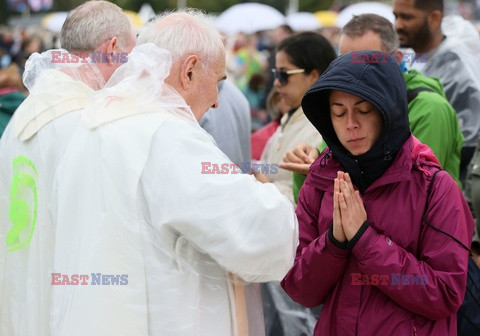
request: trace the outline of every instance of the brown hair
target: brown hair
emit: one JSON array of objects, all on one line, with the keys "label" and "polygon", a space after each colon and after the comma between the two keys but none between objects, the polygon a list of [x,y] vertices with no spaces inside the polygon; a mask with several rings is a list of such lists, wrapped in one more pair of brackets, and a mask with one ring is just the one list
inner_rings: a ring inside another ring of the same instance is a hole
[{"label": "brown hair", "polygon": [[23,87],[22,79],[20,75],[20,71],[18,66],[16,64],[12,64],[7,67],[3,69],[0,69],[0,88],[13,87],[18,89],[24,91],[26,90],[24,86]]}]

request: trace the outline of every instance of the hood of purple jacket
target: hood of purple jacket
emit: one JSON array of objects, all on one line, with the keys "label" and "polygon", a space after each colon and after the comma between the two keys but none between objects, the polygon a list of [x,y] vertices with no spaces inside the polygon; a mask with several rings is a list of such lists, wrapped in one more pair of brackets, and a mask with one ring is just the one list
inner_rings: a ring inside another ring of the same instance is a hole
[{"label": "hood of purple jacket", "polygon": [[[302,101],[302,106],[305,114],[320,133],[335,158],[342,164],[343,170],[349,173],[356,187],[362,192],[383,174],[390,166],[394,160],[396,155],[410,134],[406,93],[406,86],[402,72],[393,58],[387,54],[376,51],[359,51],[345,54],[334,60],[313,86],[307,92]],[[354,156],[341,144],[335,132],[331,120],[329,98],[331,90],[336,90],[349,93],[362,98],[368,101],[378,108],[384,120],[384,129],[379,138],[369,151],[361,155]]]}]

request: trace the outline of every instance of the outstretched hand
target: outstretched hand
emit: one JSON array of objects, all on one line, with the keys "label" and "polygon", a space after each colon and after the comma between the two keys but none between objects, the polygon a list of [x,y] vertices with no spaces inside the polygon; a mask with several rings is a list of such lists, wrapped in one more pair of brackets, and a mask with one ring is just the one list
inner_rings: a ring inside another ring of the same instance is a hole
[{"label": "outstretched hand", "polygon": [[279,163],[280,168],[295,172],[306,175],[309,170],[311,165],[319,155],[316,148],[306,144],[300,143],[292,149],[288,151],[285,155],[283,159],[284,162]]},{"label": "outstretched hand", "polygon": [[279,168],[285,169],[293,172],[305,175],[307,175],[309,171],[311,164],[307,164],[303,163],[304,164],[296,163],[288,163],[280,162],[279,164]]}]

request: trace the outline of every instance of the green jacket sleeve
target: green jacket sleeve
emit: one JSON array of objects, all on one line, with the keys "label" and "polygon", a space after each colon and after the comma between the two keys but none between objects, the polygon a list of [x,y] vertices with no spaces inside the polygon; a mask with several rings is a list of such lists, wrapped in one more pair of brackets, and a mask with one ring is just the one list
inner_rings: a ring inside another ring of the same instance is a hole
[{"label": "green jacket sleeve", "polygon": [[[298,202],[298,198],[299,192],[306,178],[306,175],[294,172],[293,173],[293,192],[295,204],[299,203]],[[320,154],[327,146],[326,143],[322,140],[322,142],[318,148],[317,149]]]},{"label": "green jacket sleeve", "polygon": [[418,138],[421,142],[427,145],[432,149],[443,168],[453,177],[459,186],[461,186],[459,181],[460,157],[461,150],[463,143],[463,136],[460,129],[455,111],[451,105],[443,97],[436,93],[430,92],[420,92],[416,98],[412,100],[408,106],[410,126],[413,135]]}]

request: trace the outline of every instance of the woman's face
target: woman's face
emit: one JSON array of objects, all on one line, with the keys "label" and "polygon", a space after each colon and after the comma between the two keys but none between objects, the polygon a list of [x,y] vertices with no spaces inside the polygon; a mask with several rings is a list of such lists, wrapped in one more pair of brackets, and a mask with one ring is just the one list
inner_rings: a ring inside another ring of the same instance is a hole
[{"label": "woman's face", "polygon": [[353,155],[360,155],[365,153],[370,150],[379,138],[383,130],[383,118],[380,111],[374,105],[362,98],[345,92],[334,90],[329,96],[331,118],[334,129],[341,144]]},{"label": "woman's face", "polygon": [[[299,107],[301,105],[301,101],[304,95],[311,86],[315,83],[318,78],[318,74],[317,71],[313,71],[309,74],[303,73],[296,73],[288,75],[287,79],[287,83],[283,85],[277,77],[275,80],[274,85],[278,90],[279,93],[285,101],[285,103],[293,108]],[[283,51],[278,51],[275,56],[276,62],[276,72],[282,71],[297,70],[300,69],[288,60],[288,54]]]}]

